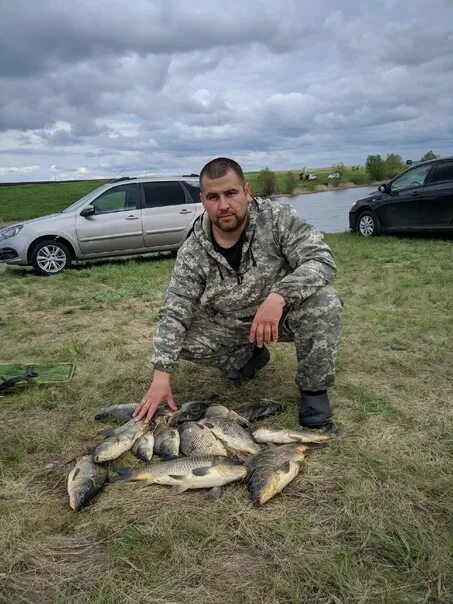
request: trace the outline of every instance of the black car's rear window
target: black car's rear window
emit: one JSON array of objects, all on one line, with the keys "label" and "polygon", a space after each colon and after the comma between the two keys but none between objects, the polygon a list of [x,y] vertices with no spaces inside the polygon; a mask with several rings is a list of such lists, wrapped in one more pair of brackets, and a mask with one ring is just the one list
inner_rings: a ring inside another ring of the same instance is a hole
[{"label": "black car's rear window", "polygon": [[438,163],[433,172],[430,179],[430,184],[436,183],[438,182],[453,181],[453,160],[451,161],[446,161]]}]

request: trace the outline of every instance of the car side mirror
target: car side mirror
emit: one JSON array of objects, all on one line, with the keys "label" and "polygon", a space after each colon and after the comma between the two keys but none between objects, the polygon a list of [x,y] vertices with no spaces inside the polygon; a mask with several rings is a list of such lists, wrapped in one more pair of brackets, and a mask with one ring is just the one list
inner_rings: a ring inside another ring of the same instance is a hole
[{"label": "car side mirror", "polygon": [[386,184],[383,184],[379,185],[378,189],[381,193],[385,193],[388,192],[388,188]]},{"label": "car side mirror", "polygon": [[91,215],[95,214],[95,207],[91,205],[88,205],[81,210],[80,215],[80,216],[87,217]]}]

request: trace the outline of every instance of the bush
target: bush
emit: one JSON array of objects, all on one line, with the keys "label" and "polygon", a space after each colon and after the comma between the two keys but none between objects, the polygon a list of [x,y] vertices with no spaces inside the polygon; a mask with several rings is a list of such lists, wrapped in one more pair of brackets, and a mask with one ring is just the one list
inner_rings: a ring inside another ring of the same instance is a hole
[{"label": "bush", "polygon": [[366,162],[366,170],[370,177],[374,180],[384,180],[384,162],[379,154],[377,155],[368,155]]},{"label": "bush", "polygon": [[422,157],[420,161],[425,161],[429,160],[438,159],[440,156],[436,154],[431,150],[430,150]]},{"label": "bush", "polygon": [[383,161],[384,167],[384,178],[392,178],[397,175],[404,170],[404,166],[403,161],[400,155],[393,153],[387,154],[387,156],[384,162]]},{"label": "bush", "polygon": [[276,174],[267,167],[258,174],[257,182],[258,184],[258,191],[260,196],[267,197],[275,193],[277,189],[277,181]]},{"label": "bush", "polygon": [[284,193],[292,194],[294,190],[298,185],[299,182],[297,177],[295,173],[290,171],[289,171],[285,174],[284,179],[284,184],[283,182],[284,188]]},{"label": "bush", "polygon": [[354,172],[350,177],[351,182],[352,182],[357,185],[361,185],[366,184],[368,180],[366,175],[362,172]]}]

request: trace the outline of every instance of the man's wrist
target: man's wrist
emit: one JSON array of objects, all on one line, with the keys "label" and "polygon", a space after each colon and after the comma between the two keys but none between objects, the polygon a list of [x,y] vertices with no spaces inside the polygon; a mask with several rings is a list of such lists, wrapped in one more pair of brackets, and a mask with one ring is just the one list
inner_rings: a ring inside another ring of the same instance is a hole
[{"label": "man's wrist", "polygon": [[279,303],[283,308],[286,304],[286,299],[280,294],[276,292],[271,292],[268,296],[271,300]]},{"label": "man's wrist", "polygon": [[158,381],[165,381],[169,382],[171,374],[168,372],[156,369],[154,371],[153,377],[153,381],[157,380]]}]

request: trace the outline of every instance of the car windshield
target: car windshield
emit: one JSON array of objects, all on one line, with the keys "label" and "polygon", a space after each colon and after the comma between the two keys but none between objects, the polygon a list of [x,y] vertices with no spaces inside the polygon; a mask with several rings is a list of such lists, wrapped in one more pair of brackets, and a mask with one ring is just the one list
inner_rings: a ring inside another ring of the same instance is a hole
[{"label": "car windshield", "polygon": [[415,188],[423,185],[427,175],[431,168],[432,164],[425,165],[419,166],[406,172],[393,181],[391,188],[392,192],[398,191],[409,188]]},{"label": "car windshield", "polygon": [[101,186],[97,188],[90,192],[86,195],[75,202],[68,207],[63,210],[62,209],[62,213],[73,211],[79,208],[85,204],[91,197],[96,196],[93,194],[98,194],[100,191],[104,189],[106,185],[101,185]]}]

